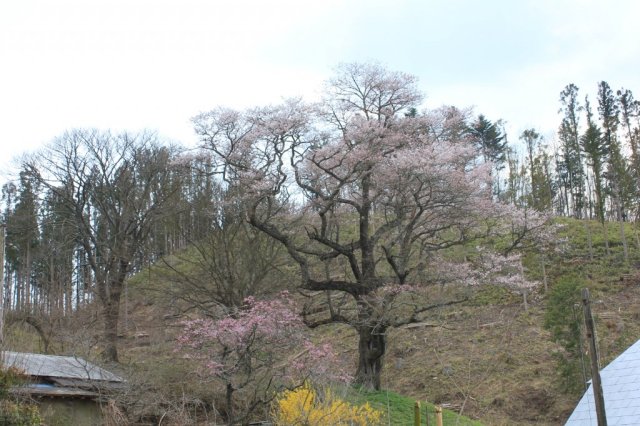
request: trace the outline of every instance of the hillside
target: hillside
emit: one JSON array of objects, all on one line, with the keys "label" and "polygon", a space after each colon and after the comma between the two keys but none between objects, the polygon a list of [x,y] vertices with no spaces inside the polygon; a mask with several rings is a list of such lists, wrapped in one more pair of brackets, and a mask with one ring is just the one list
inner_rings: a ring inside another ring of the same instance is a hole
[{"label": "hillside", "polygon": [[[426,394],[429,400],[448,403],[464,408],[464,412],[489,424],[562,424],[572,409],[580,394],[568,392],[561,386],[555,354],[562,353],[562,348],[551,341],[550,334],[543,326],[548,295],[539,290],[528,312],[524,311],[521,301],[487,288],[481,291],[476,300],[478,306],[467,306],[444,310],[440,315],[443,326],[419,330],[404,330],[393,336],[394,347],[388,360],[391,365],[402,365],[403,374],[389,374],[388,386],[403,393],[413,395]],[[635,267],[625,266],[621,260],[621,248],[618,240],[611,243],[611,256],[606,256],[603,242],[596,223],[591,223],[594,259],[590,261],[584,223],[567,220],[562,234],[568,239],[566,252],[556,256],[549,268],[551,294],[556,282],[567,276],[576,281],[577,288],[588,287],[592,292],[594,314],[596,318],[602,364],[606,364],[640,337],[638,318],[639,277]],[[635,257],[630,263],[636,266],[638,248],[634,246]],[[611,228],[608,235],[616,235]],[[629,226],[627,235],[632,235]],[[535,274],[532,264],[529,269]]]},{"label": "hillside", "polygon": [[[606,254],[601,225],[590,221],[593,261],[590,255],[585,222],[564,219],[560,237],[564,239],[563,250],[553,255],[546,266],[549,279],[548,295],[540,286],[530,298],[529,310],[525,311],[520,297],[501,287],[487,286],[478,289],[467,303],[435,309],[422,322],[390,331],[381,387],[391,392],[417,399],[437,403],[487,425],[563,424],[580,396],[580,383],[573,383],[577,391],[568,391],[561,381],[557,360],[564,350],[544,327],[546,307],[558,283],[570,277],[576,288],[589,287],[592,294],[602,360],[605,365],[640,337],[640,248],[636,245],[635,229],[628,223],[626,230],[630,245],[630,260],[628,265],[623,262],[617,224],[610,224],[610,255]],[[179,421],[181,413],[209,400],[208,385],[189,369],[188,363],[177,355],[175,337],[180,329],[180,302],[166,296],[166,290],[171,281],[163,282],[163,267],[157,266],[142,272],[130,280],[126,301],[122,307],[121,357],[123,371],[135,385],[129,398],[136,397],[131,409],[143,412],[159,407]],[[346,326],[325,326],[314,330],[314,339],[320,342],[331,341],[341,355],[355,366],[356,348],[354,331]],[[68,352],[72,343],[76,352],[96,355],[98,348],[91,333],[82,326],[96,319],[88,310],[63,333],[75,337],[64,347],[56,346],[53,350]],[[38,349],[27,328],[13,327],[10,336],[16,349]],[[539,260],[532,251],[526,261],[531,279],[541,279]],[[375,397],[356,393],[355,400]],[[77,339],[81,332],[87,333],[83,339]]]},{"label": "hillside", "polygon": [[[564,390],[560,381],[555,354],[563,351],[562,347],[551,341],[551,334],[543,327],[547,296],[540,287],[532,298],[529,310],[525,312],[521,298],[502,288],[489,286],[478,290],[470,303],[443,308],[435,312],[422,323],[391,331],[383,378],[383,387],[411,397],[438,403],[488,424],[561,424],[571,411],[580,394]],[[632,244],[630,266],[623,265],[620,241],[611,239],[611,255],[606,255],[601,229],[597,223],[591,222],[593,262],[590,258],[584,222],[562,220],[564,227],[560,235],[567,240],[564,252],[554,255],[547,269],[549,276],[549,292],[553,291],[554,283],[564,276],[576,276],[578,288],[589,287],[593,295],[593,308],[597,323],[601,357],[605,365],[640,336],[638,320],[640,313],[640,276],[635,275],[639,249]],[[160,299],[133,291],[129,317],[139,337],[132,330],[127,341],[126,358],[142,361],[151,354],[163,355],[162,347],[169,349],[171,342],[161,343],[175,322]],[[316,330],[318,340],[329,340],[348,356],[355,357],[354,333],[349,327],[329,326]],[[528,257],[530,276],[540,279],[535,254]],[[616,224],[610,224],[609,236],[618,236]],[[627,225],[627,235],[635,235],[631,226]],[[165,352],[166,360],[171,360],[171,354]]]},{"label": "hillside", "polygon": [[[471,305],[444,309],[433,320],[440,326],[408,329],[395,332],[390,339],[391,347],[385,385],[406,395],[423,396],[432,401],[446,403],[487,424],[563,424],[580,395],[578,382],[578,392],[567,392],[561,384],[555,355],[564,350],[551,340],[551,334],[543,327],[547,297],[540,288],[528,312],[524,311],[521,299],[510,297],[498,289],[484,288]],[[578,281],[577,288],[588,287],[592,293],[592,306],[596,320],[602,366],[606,364],[640,337],[639,311],[640,277],[637,271],[638,247],[633,245],[631,266],[623,265],[619,241],[611,241],[611,256],[606,256],[599,225],[591,222],[594,259],[590,260],[584,223],[563,219],[566,226],[562,233],[568,239],[566,252],[556,256],[549,268],[551,294],[556,282],[567,276]],[[618,235],[612,225],[608,235]],[[626,235],[634,235],[629,225]],[[529,271],[535,276],[533,261]]]}]

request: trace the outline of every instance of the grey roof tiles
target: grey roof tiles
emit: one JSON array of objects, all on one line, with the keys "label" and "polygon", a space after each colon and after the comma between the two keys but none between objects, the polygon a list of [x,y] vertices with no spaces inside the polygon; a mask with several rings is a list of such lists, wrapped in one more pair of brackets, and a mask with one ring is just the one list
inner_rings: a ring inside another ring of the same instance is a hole
[{"label": "grey roof tiles", "polygon": [[[630,347],[603,369],[600,373],[602,381],[607,421],[608,426],[625,425],[640,425],[640,340]],[[592,385],[587,390],[566,423],[569,426],[597,426],[597,420]]]}]

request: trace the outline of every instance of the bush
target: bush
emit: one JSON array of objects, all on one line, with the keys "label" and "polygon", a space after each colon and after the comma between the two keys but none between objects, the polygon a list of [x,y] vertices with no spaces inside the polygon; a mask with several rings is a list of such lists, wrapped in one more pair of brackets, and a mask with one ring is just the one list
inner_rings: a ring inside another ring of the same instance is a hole
[{"label": "bush", "polygon": [[580,339],[582,309],[576,310],[575,305],[580,306],[581,297],[579,283],[584,281],[575,275],[567,275],[560,278],[553,287],[548,298],[544,327],[551,332],[552,339],[563,347],[565,351],[554,354],[558,365],[558,371],[563,389],[568,392],[578,393],[583,390],[584,378],[582,374]]},{"label": "bush", "polygon": [[322,398],[318,394],[309,384],[305,383],[302,387],[292,390],[283,392],[276,402],[273,413],[275,423],[282,426],[292,426],[296,425],[315,426],[329,425],[343,426],[364,426],[381,424],[382,412],[374,409],[367,403],[360,406],[353,405],[333,395],[331,391],[327,390]]},{"label": "bush", "polygon": [[30,404],[16,402],[8,400],[0,400],[0,424],[10,426],[39,426],[42,422],[37,406]]},{"label": "bush", "polygon": [[42,423],[38,407],[32,404],[12,400],[9,391],[11,387],[21,383],[24,379],[20,371],[14,368],[0,369],[0,424],[10,426],[36,426]]}]

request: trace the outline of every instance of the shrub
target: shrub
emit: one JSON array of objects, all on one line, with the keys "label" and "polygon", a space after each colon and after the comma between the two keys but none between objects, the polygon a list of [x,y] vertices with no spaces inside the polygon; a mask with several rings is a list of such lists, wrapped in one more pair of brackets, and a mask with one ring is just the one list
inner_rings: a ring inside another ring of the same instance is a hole
[{"label": "shrub", "polygon": [[19,401],[14,401],[9,392],[10,388],[22,382],[24,378],[20,371],[14,368],[0,369],[0,424],[11,426],[36,426],[41,424],[42,420],[39,413],[38,407],[34,405]]},{"label": "shrub", "polygon": [[283,392],[275,404],[273,415],[276,424],[283,426],[292,426],[296,425],[313,426],[331,425],[342,426],[364,426],[381,424],[382,412],[374,409],[367,403],[360,406],[353,405],[335,396],[331,391],[327,390],[322,398],[318,394],[314,388],[307,383],[296,389]]},{"label": "shrub", "polygon": [[37,406],[30,404],[16,402],[8,400],[0,400],[0,424],[11,426],[39,426],[42,422]]},{"label": "shrub", "polygon": [[303,320],[297,313],[297,307],[286,291],[275,300],[257,300],[252,297],[246,298],[244,308],[218,320],[200,319],[185,322],[183,331],[178,340],[185,355],[194,361],[203,381],[216,383],[214,390],[217,397],[224,396],[224,406],[220,407],[228,423],[245,422],[263,409],[268,410],[270,401],[282,390],[294,388],[307,379],[346,381],[352,379],[341,369],[341,365],[329,344],[316,345],[308,338]]},{"label": "shrub", "polygon": [[585,379],[582,375],[580,351],[581,316],[574,310],[574,306],[579,305],[580,301],[580,284],[583,280],[573,275],[566,275],[557,280],[550,293],[548,299],[544,327],[551,332],[552,339],[563,347],[565,351],[554,354],[558,364],[558,371],[563,389],[577,394],[583,389],[583,384]]}]

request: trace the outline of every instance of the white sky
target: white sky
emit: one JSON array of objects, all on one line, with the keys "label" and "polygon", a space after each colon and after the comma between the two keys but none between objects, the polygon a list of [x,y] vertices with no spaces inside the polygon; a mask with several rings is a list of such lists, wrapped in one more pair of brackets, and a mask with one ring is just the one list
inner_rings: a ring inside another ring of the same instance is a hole
[{"label": "white sky", "polygon": [[393,69],[418,75],[428,106],[450,105],[469,107],[493,120],[507,120],[510,141],[515,141],[522,130],[533,126],[551,140],[559,122],[559,93],[568,83],[575,83],[595,101],[597,81],[607,80],[614,90],[623,87],[633,90],[640,99],[640,2],[633,0],[594,1],[562,0],[342,0],[238,0],[234,1],[196,0],[4,0],[0,6],[0,177],[8,176],[8,164],[14,156],[35,149],[72,127],[92,127],[125,130],[155,129],[161,135],[190,146],[197,142],[190,123],[191,116],[219,105],[240,107],[279,102],[283,97],[298,96],[311,100],[339,62],[376,60]]}]

